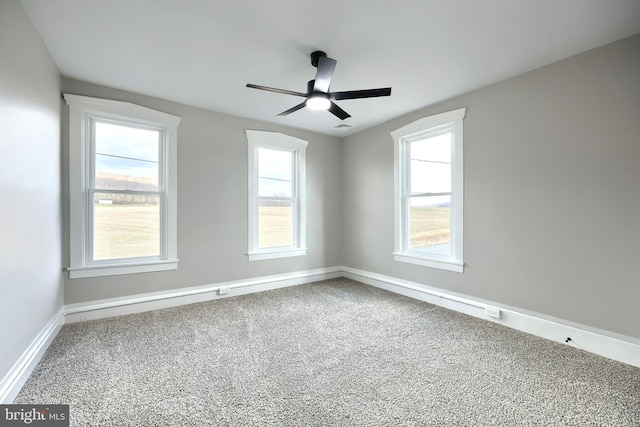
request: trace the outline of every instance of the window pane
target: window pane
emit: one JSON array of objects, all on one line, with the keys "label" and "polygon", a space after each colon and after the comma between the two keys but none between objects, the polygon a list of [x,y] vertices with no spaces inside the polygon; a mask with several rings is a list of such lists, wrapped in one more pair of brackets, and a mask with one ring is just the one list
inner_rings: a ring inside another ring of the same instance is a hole
[{"label": "window pane", "polygon": [[293,246],[293,202],[289,200],[285,201],[264,199],[259,200],[258,243],[258,248],[267,248],[289,246]]},{"label": "window pane", "polygon": [[451,225],[451,196],[434,196],[432,197],[418,197],[410,198],[409,245],[409,249],[424,252],[446,255],[450,255]]},{"label": "window pane", "polygon": [[409,147],[410,159],[410,169],[411,173],[410,178],[410,189],[412,194],[427,193],[436,193],[451,192],[451,133],[447,133],[411,142]]},{"label": "window pane", "polygon": [[160,204],[158,195],[140,194],[95,193],[94,200],[93,249],[94,247],[93,260],[102,260],[137,257],[160,256]]},{"label": "window pane", "polygon": [[159,171],[158,167],[160,132],[156,130],[143,129],[100,122],[95,122],[95,187],[99,189],[110,189],[144,191],[157,191]]},{"label": "window pane", "polygon": [[258,175],[261,177],[291,181],[292,179],[292,167],[293,153],[289,151],[274,150],[260,147],[258,150]]},{"label": "window pane", "polygon": [[264,178],[259,178],[259,196],[264,197],[292,197],[292,181],[284,181],[276,179]]},{"label": "window pane", "polygon": [[262,197],[292,197],[292,167],[293,153],[291,152],[259,148],[258,151],[258,194]]}]

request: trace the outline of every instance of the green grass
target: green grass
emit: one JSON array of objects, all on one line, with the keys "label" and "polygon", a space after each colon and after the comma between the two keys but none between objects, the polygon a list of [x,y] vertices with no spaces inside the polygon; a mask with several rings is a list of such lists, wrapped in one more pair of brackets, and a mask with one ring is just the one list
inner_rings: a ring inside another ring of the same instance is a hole
[{"label": "green grass", "polygon": [[95,222],[94,229],[94,260],[101,260],[150,256],[158,256],[160,252],[160,229],[159,206],[155,205],[120,204],[95,204],[94,209]]},{"label": "green grass", "polygon": [[450,208],[446,207],[415,207],[411,207],[410,224],[410,248],[413,249],[441,244],[450,242]]}]

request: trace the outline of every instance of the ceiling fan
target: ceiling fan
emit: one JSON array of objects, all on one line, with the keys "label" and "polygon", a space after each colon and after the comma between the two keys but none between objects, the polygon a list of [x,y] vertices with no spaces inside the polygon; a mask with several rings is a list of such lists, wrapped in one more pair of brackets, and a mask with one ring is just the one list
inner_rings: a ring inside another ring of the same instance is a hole
[{"label": "ceiling fan", "polygon": [[327,110],[342,120],[351,117],[348,113],[333,102],[337,100],[343,100],[374,97],[390,96],[391,92],[391,87],[384,88],[361,90],[333,92],[329,92],[330,83],[337,63],[336,60],[327,57],[326,53],[321,51],[316,51],[311,53],[311,64],[317,68],[316,76],[314,80],[310,80],[307,84],[307,92],[305,93],[275,88],[247,83],[246,87],[307,98],[303,102],[277,115],[280,116],[286,116],[305,107],[315,110]]}]

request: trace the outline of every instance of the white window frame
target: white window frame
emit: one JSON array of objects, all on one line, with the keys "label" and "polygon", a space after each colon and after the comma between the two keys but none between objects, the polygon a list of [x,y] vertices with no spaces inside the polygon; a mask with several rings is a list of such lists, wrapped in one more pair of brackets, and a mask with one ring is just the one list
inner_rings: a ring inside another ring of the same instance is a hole
[{"label": "white window frame", "polygon": [[[306,148],[309,142],[282,133],[253,130],[246,130],[248,142],[248,256],[249,261],[301,256],[305,256],[307,251],[306,242]],[[259,232],[258,203],[258,148],[263,148],[286,151],[293,153],[292,177],[293,183],[292,197],[293,203],[293,245],[284,247],[266,248],[259,248],[258,241]]]},{"label": "white window frame", "polygon": [[[466,112],[465,107],[451,111],[423,118],[409,124],[391,132],[394,142],[394,170],[395,180],[394,185],[394,260],[434,268],[463,273],[464,269],[463,248],[463,122]],[[451,255],[442,255],[411,250],[409,246],[409,226],[410,214],[409,210],[410,174],[410,168],[407,148],[411,142],[422,137],[427,137],[445,131],[452,131],[452,137],[451,230]]]},{"label": "white window frame", "polygon": [[[64,98],[69,107],[69,138],[70,258],[69,275],[70,279],[172,270],[178,269],[177,246],[177,129],[181,118],[162,112],[125,102],[68,94],[64,93]],[[91,178],[93,173],[94,141],[93,125],[97,121],[156,130],[160,133],[159,173],[160,213],[160,255],[155,257],[142,257],[99,261],[91,259],[93,239],[92,216]]]}]

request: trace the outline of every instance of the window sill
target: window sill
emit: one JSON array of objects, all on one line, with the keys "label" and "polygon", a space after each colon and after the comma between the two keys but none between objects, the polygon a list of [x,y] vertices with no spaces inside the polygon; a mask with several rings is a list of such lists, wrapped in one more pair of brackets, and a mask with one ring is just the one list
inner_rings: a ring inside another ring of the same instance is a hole
[{"label": "window sill", "polygon": [[269,252],[251,252],[247,254],[249,261],[254,261],[272,259],[293,257],[306,255],[306,248],[302,249],[284,250],[271,251]]},{"label": "window sill", "polygon": [[453,261],[449,261],[430,259],[409,255],[405,253],[399,253],[395,252],[397,253],[393,253],[395,261],[407,263],[429,267],[444,270],[461,273],[464,273],[464,263],[461,263]]},{"label": "window sill", "polygon": [[175,270],[177,269],[179,260],[173,260],[153,261],[141,263],[117,264],[108,264],[91,266],[77,267],[72,267],[68,268],[70,279],[96,277],[117,275]]}]

